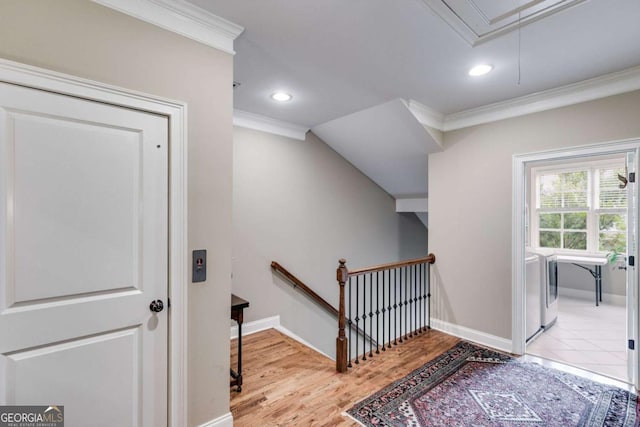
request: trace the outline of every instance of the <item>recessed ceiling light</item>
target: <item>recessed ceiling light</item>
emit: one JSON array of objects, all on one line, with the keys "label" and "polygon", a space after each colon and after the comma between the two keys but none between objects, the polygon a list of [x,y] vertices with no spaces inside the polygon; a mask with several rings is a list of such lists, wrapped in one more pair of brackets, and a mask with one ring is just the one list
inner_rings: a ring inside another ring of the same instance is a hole
[{"label": "recessed ceiling light", "polygon": [[289,101],[292,99],[292,95],[288,93],[282,92],[276,92],[271,95],[272,99],[276,101],[283,102]]},{"label": "recessed ceiling light", "polygon": [[471,76],[480,76],[489,73],[493,68],[491,65],[483,64],[475,66],[474,67],[470,69],[468,74]]}]

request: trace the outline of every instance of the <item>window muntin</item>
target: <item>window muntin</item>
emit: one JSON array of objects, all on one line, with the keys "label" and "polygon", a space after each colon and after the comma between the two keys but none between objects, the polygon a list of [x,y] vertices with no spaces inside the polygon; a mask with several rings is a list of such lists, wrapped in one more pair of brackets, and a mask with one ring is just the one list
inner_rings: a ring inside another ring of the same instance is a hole
[{"label": "window muntin", "polygon": [[614,163],[576,164],[550,169],[532,170],[535,181],[535,226],[533,240],[539,246],[581,252],[626,252],[626,218],[627,194],[626,189],[621,189],[618,174],[626,176],[623,160]]},{"label": "window muntin", "polygon": [[551,213],[539,213],[539,247],[587,250],[587,212],[553,212]]}]

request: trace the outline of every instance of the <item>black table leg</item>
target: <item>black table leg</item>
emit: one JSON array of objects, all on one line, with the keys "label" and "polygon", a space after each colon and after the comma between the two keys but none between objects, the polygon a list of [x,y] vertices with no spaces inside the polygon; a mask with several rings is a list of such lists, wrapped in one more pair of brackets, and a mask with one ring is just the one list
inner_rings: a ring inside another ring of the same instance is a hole
[{"label": "black table leg", "polygon": [[596,276],[595,274],[596,284],[596,293],[597,291],[596,300],[596,305],[597,307],[602,300],[602,266],[596,264],[595,268]]},{"label": "black table leg", "polygon": [[242,389],[242,323],[240,320],[238,323],[238,360],[237,383],[237,390],[239,393]]},{"label": "black table leg", "polygon": [[589,268],[576,263],[572,263],[572,264],[589,272],[595,280],[595,298],[596,306],[599,306],[599,304],[602,300],[602,265],[595,265],[593,270]]},{"label": "black table leg", "polygon": [[231,387],[236,386],[238,393],[242,391],[243,380],[242,373],[242,335],[243,309],[249,306],[248,302],[232,294],[231,303],[231,319],[236,321],[238,326],[238,355],[237,372],[230,368],[230,373],[232,380],[230,383]]}]

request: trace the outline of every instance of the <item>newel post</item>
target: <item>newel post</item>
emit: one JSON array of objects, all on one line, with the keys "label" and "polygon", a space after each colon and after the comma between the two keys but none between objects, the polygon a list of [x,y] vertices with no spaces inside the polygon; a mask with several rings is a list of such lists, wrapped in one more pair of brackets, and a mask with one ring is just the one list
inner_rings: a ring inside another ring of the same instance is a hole
[{"label": "newel post", "polygon": [[345,259],[340,259],[336,274],[337,279],[339,286],[339,303],[338,326],[338,336],[336,340],[336,367],[337,371],[342,373],[347,371],[347,348],[348,342],[345,333],[345,284],[349,275]]}]

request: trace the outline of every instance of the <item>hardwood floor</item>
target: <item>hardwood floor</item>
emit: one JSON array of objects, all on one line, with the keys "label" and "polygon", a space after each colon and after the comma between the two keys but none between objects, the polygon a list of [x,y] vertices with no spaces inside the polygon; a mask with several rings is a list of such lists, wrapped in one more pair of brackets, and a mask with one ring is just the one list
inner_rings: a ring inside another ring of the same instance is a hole
[{"label": "hardwood floor", "polygon": [[[357,365],[344,374],[335,372],[335,362],[273,329],[243,337],[243,392],[231,391],[231,410],[236,426],[359,426],[355,422],[341,414],[357,402],[426,363],[454,346],[460,339],[432,330],[426,332]],[[231,342],[231,367],[237,363],[237,339]]]}]

